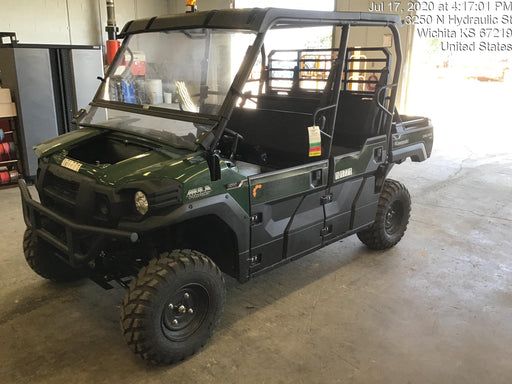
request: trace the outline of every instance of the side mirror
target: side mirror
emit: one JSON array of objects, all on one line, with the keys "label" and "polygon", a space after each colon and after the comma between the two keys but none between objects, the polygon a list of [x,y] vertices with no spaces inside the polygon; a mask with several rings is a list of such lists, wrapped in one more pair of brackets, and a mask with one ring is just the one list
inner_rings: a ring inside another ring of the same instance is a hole
[{"label": "side mirror", "polygon": [[211,181],[221,180],[221,171],[219,155],[216,153],[207,153],[206,156],[206,160],[208,164],[209,168]]}]

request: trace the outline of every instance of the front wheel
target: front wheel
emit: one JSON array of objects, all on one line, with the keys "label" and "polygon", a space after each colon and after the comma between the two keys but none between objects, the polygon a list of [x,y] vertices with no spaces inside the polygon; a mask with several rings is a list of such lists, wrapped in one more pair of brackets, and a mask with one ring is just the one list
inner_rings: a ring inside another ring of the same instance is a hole
[{"label": "front wheel", "polygon": [[380,250],[391,248],[399,242],[405,233],[409,221],[411,206],[411,202],[409,193],[405,186],[397,181],[389,179],[385,181],[379,200],[375,221],[370,228],[357,233],[358,238],[371,249]]},{"label": "front wheel", "polygon": [[24,234],[23,243],[23,248],[25,257],[28,264],[32,270],[42,277],[57,282],[66,282],[78,280],[83,277],[83,276],[80,270],[72,268],[56,255],[56,250],[49,244],[40,239],[34,234],[30,228],[27,228]]},{"label": "front wheel", "polygon": [[157,364],[170,364],[184,359],[194,353],[206,343],[221,315],[226,295],[224,281],[220,269],[206,256],[194,250],[177,250],[170,253],[164,253],[158,258],[152,259],[147,266],[141,269],[138,275],[131,283],[128,291],[125,296],[121,311],[121,328],[128,344],[134,352],[143,358]]}]

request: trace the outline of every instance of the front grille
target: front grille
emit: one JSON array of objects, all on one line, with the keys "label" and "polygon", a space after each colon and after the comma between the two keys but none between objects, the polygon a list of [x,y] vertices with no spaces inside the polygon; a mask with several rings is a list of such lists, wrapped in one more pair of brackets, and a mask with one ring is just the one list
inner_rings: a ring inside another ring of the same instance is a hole
[{"label": "front grille", "polygon": [[80,184],[74,181],[67,180],[52,173],[46,172],[43,188],[44,200],[48,204],[61,213],[69,217],[73,218],[77,202],[78,192],[80,188]]},{"label": "front grille", "polygon": [[63,205],[69,208],[73,208],[76,206],[76,202],[78,193],[80,187],[79,183],[69,180],[62,178],[51,173],[47,173],[46,178],[44,184],[44,191],[47,196],[51,198],[55,201],[57,205]]},{"label": "front grille", "polygon": [[110,199],[107,193],[100,193],[98,190],[103,188],[95,183],[95,181],[85,176],[75,173],[70,173],[66,170],[55,166],[49,166],[41,174],[41,199],[44,205],[58,213],[78,223],[108,227],[115,226],[119,217],[114,216],[112,207],[113,203]]},{"label": "front grille", "polygon": [[117,189],[97,184],[95,180],[79,173],[73,172],[53,164],[42,166],[38,182],[38,188],[43,205],[53,210],[61,215],[78,223],[103,227],[115,228],[121,218],[138,221],[143,218],[135,210],[133,198],[136,191],[141,190],[146,194],[149,204],[150,214],[164,215],[182,203],[182,185],[175,180],[166,179],[129,183],[125,185],[123,189]]}]

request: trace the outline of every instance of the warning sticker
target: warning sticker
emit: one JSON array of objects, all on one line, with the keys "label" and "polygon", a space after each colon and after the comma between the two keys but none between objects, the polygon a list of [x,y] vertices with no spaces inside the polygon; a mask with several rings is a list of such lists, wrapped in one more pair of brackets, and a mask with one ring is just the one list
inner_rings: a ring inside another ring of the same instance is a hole
[{"label": "warning sticker", "polygon": [[321,135],[320,131],[319,126],[310,126],[309,128],[308,126],[309,142],[309,157],[321,156],[322,152],[321,145]]}]

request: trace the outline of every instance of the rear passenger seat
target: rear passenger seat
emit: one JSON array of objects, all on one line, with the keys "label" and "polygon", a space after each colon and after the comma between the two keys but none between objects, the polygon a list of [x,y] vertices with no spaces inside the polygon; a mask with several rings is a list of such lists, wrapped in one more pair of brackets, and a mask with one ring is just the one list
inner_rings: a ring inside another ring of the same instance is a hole
[{"label": "rear passenger seat", "polygon": [[309,143],[307,127],[312,124],[312,118],[310,114],[294,112],[287,112],[262,109],[256,110],[236,108],[234,111],[227,127],[245,137],[238,145],[238,157],[242,160],[247,162],[271,167],[277,169],[295,166],[316,160],[309,157]]}]

